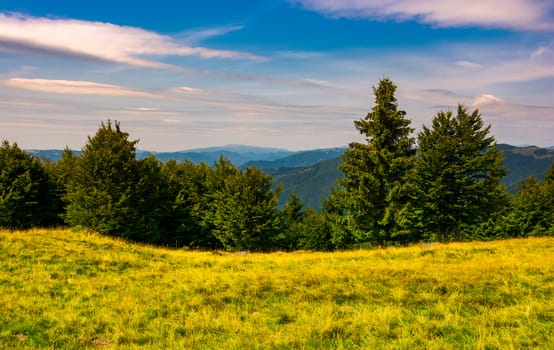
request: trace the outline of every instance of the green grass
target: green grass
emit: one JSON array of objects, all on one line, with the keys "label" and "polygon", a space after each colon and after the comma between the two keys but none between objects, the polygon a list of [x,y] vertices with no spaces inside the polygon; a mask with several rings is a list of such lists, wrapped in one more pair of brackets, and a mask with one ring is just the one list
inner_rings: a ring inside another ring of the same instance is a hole
[{"label": "green grass", "polygon": [[79,348],[230,349],[372,349],[376,348],[405,349],[492,349],[551,348],[554,340],[554,238],[539,238],[480,243],[466,243],[330,253],[309,253],[239,254],[177,251],[130,244],[84,231],[56,230],[35,230],[23,232],[0,231],[0,349],[25,348],[75,349]]}]

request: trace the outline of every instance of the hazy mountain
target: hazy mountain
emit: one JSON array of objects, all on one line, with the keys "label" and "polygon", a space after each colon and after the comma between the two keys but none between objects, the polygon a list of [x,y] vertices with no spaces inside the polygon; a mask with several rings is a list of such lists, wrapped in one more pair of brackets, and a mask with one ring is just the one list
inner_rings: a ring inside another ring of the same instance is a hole
[{"label": "hazy mountain", "polygon": [[183,152],[208,153],[219,152],[223,151],[236,153],[239,154],[256,154],[261,155],[266,158],[268,154],[272,157],[278,157],[274,159],[285,157],[290,154],[295,152],[288,150],[279,148],[263,147],[244,145],[230,144],[232,145],[218,146],[214,147],[200,148],[186,150]]},{"label": "hazy mountain", "polygon": [[[280,204],[286,202],[289,193],[295,190],[305,205],[309,205],[315,208],[321,208],[322,201],[331,193],[332,188],[336,186],[336,180],[344,176],[338,168],[341,158],[335,158],[308,167],[271,169],[265,169],[266,173],[273,175],[276,184],[283,183],[284,191]],[[554,149],[547,149],[534,146],[519,147],[503,144],[499,144],[497,148],[504,151],[504,167],[508,169],[508,175],[501,180],[511,194],[516,192],[522,180],[530,176],[534,176],[538,179],[543,179],[554,159]]]},{"label": "hazy mountain", "polygon": [[504,151],[504,167],[508,169],[509,173],[501,182],[506,185],[507,189],[512,193],[516,192],[522,180],[530,176],[535,176],[537,179],[542,180],[554,160],[554,149],[541,148],[534,146],[518,147],[499,143],[498,148]]},{"label": "hazy mountain", "polygon": [[[275,184],[283,184],[284,192],[281,198],[281,204],[285,203],[291,191],[296,191],[304,203],[315,208],[321,208],[321,203],[330,194],[332,189],[336,184],[336,180],[343,176],[342,172],[338,169],[340,158],[344,152],[345,148],[335,148],[311,150],[295,152],[282,149],[257,147],[238,145],[204,148],[175,152],[153,152],[137,150],[137,158],[143,158],[151,153],[163,161],[174,159],[181,162],[187,160],[197,163],[202,162],[212,164],[222,155],[228,158],[234,165],[243,167],[255,165],[274,177]],[[509,172],[502,182],[510,192],[514,193],[523,179],[533,176],[541,180],[554,160],[554,148],[541,148],[534,146],[526,146],[522,147],[503,144],[499,144],[498,148],[504,151],[504,166]],[[51,159],[55,161],[59,159],[63,150],[32,150],[28,151],[38,157]],[[79,155],[81,151],[73,151]]]},{"label": "hazy mountain", "polygon": [[[193,149],[173,152],[154,152],[142,150],[137,150],[137,158],[140,159],[152,154],[162,161],[166,161],[173,159],[182,162],[189,160],[195,163],[205,162],[211,165],[223,155],[236,166],[240,166],[245,163],[254,160],[271,161],[289,156],[295,152],[283,149],[260,147],[241,145],[228,145],[226,146],[214,147]],[[30,150],[29,152],[39,157],[56,161],[61,157],[63,150]],[[73,151],[78,154],[81,151]]]},{"label": "hazy mountain", "polygon": [[[59,160],[64,150],[27,150],[25,151],[29,153],[40,159],[55,161]],[[73,151],[74,154],[81,154],[81,151]]]},{"label": "hazy mountain", "polygon": [[295,152],[283,158],[275,160],[255,160],[244,163],[241,167],[245,168],[251,166],[255,166],[259,168],[266,169],[305,167],[324,161],[342,156],[346,148],[328,148],[326,149],[319,149]]},{"label": "hazy mountain", "polygon": [[290,168],[264,169],[265,172],[273,176],[275,185],[283,184],[283,192],[280,199],[280,206],[285,204],[291,192],[296,192],[299,196],[303,203],[317,209],[321,208],[322,203],[330,194],[338,179],[342,177],[342,173],[338,168],[340,161],[340,156],[332,159],[323,161],[307,167]]}]

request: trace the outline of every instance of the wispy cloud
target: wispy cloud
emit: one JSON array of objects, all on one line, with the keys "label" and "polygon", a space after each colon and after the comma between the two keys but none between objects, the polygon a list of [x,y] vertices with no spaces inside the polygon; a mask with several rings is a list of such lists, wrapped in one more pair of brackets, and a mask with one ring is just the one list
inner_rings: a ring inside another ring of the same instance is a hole
[{"label": "wispy cloud", "polygon": [[175,68],[161,61],[144,58],[147,56],[196,56],[204,58],[258,60],[263,58],[253,54],[236,51],[214,49],[181,45],[172,37],[134,27],[122,26],[106,23],[64,19],[39,18],[18,14],[8,14],[0,13],[0,51],[5,52],[20,53],[39,52],[57,56],[106,61],[140,67],[159,68]]},{"label": "wispy cloud", "polygon": [[463,60],[455,62],[456,66],[469,69],[480,69],[484,67],[481,64],[469,61],[468,61]]},{"label": "wispy cloud", "polygon": [[403,20],[414,19],[420,22],[443,27],[472,26],[499,28],[507,28],[521,30],[554,30],[554,21],[551,16],[554,9],[553,1],[535,0],[487,0],[473,1],[469,3],[465,0],[328,0],[292,0],[295,2],[300,3],[306,8],[320,12],[330,16],[378,19],[388,19]]},{"label": "wispy cloud", "polygon": [[210,38],[223,36],[230,33],[243,29],[245,27],[242,25],[232,25],[228,26],[222,26],[218,27],[208,28],[189,30],[182,33],[177,36],[190,45],[198,44]]},{"label": "wispy cloud", "polygon": [[118,97],[160,98],[160,96],[146,92],[132,89],[116,85],[104,84],[85,81],[78,81],[60,80],[40,79],[12,78],[6,80],[0,81],[0,84],[8,87],[32,91],[58,94],[81,95],[94,95]]}]

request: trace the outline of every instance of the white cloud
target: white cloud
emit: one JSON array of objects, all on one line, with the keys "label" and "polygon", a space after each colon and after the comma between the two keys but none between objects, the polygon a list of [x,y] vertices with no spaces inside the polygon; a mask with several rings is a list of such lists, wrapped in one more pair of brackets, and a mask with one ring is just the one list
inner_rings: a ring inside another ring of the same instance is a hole
[{"label": "white cloud", "polygon": [[477,96],[474,100],[474,104],[472,104],[476,107],[483,105],[491,104],[496,103],[502,103],[503,101],[499,98],[491,94],[481,94],[483,95]]},{"label": "white cloud", "polygon": [[85,81],[51,80],[45,79],[10,78],[6,80],[0,81],[0,84],[8,87],[32,91],[58,94],[81,95],[96,95],[118,97],[124,97],[160,98],[160,96],[150,93],[115,85],[97,83]]},{"label": "white cloud", "polygon": [[533,0],[482,0],[478,1],[456,0],[292,0],[300,3],[307,8],[331,16],[382,19],[391,18],[397,20],[415,19],[420,22],[444,27],[467,26],[478,26],[500,28],[545,30],[554,30],[554,21],[548,17],[554,9],[553,1]]},{"label": "white cloud", "polygon": [[183,87],[178,87],[170,89],[170,91],[177,93],[190,94],[203,94],[204,92],[204,90],[196,88],[194,88],[186,86],[181,86]]},{"label": "white cloud", "polygon": [[202,47],[193,47],[179,44],[174,38],[138,28],[97,22],[63,19],[38,18],[24,15],[6,14],[0,13],[0,51],[7,52],[44,52],[54,55],[102,60],[140,67],[161,68],[172,68],[172,66],[159,61],[144,58],[144,56],[196,56],[204,58],[235,59],[258,60],[263,58],[252,54],[235,51],[210,49]]},{"label": "white cloud", "polygon": [[480,69],[484,67],[480,64],[474,62],[461,60],[456,62],[456,65],[463,68],[472,69]]},{"label": "white cloud", "polygon": [[192,44],[196,44],[210,38],[215,37],[226,35],[226,34],[243,29],[245,27],[242,25],[234,25],[230,26],[225,26],[210,28],[199,29],[195,30],[191,30],[184,32],[180,35],[186,43]]}]

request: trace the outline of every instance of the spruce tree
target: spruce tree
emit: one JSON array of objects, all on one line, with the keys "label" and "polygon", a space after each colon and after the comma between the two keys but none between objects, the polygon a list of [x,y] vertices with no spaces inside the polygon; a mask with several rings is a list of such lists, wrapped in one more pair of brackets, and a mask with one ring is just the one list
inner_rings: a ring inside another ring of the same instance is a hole
[{"label": "spruce tree", "polygon": [[463,228],[482,223],[499,210],[504,202],[504,190],[500,182],[506,171],[502,168],[503,156],[502,152],[497,150],[494,137],[490,135],[490,125],[485,127],[478,110],[468,113],[467,108],[459,104],[456,117],[451,111],[441,111],[433,118],[431,130],[426,125],[418,135],[418,153],[410,181],[413,202],[405,212],[413,232],[421,233],[422,238],[446,241],[454,236],[460,240]]},{"label": "spruce tree", "polygon": [[354,122],[356,128],[366,139],[367,143],[352,142],[346,151],[341,166],[345,178],[339,181],[340,188],[332,194],[330,199],[325,205],[332,219],[334,241],[340,245],[354,242],[369,242],[373,244],[380,244],[398,239],[397,235],[399,232],[396,220],[396,215],[405,200],[402,189],[406,174],[410,167],[411,159],[414,153],[414,139],[409,135],[413,131],[404,111],[398,109],[398,103],[395,96],[396,86],[390,79],[384,78],[373,89],[375,97],[375,105],[365,118]]}]

